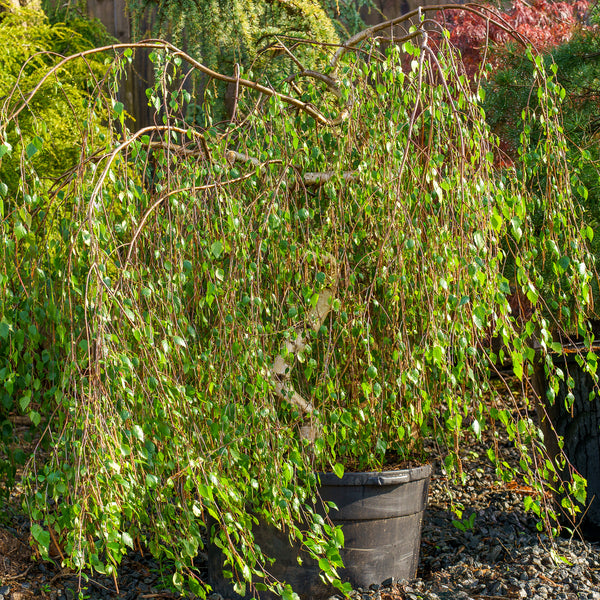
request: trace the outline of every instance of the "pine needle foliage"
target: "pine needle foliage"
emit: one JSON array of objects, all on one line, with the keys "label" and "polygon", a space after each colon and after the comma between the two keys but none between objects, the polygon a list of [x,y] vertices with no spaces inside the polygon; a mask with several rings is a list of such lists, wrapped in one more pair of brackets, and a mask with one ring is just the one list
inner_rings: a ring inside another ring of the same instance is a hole
[{"label": "pine needle foliage", "polygon": [[[196,57],[209,67],[218,69],[225,74],[232,74],[235,63],[247,65],[265,53],[270,58],[269,50],[278,46],[278,35],[320,42],[337,43],[338,38],[331,20],[317,0],[276,0],[272,2],[256,0],[171,0],[167,2],[148,0],[129,0],[128,7],[132,15],[133,35],[135,39],[146,37],[150,34],[170,39],[176,44],[183,44],[192,56]],[[142,24],[147,22],[148,16],[153,22],[151,30],[144,29]],[[262,65],[268,61],[263,58]]]},{"label": "pine needle foliage", "polygon": [[[86,64],[74,62],[61,72],[61,78],[48,81],[27,107],[5,132],[7,142],[11,144],[15,152],[30,154],[33,161],[47,180],[61,174],[79,155],[81,144],[81,131],[73,130],[68,121],[68,114],[76,122],[80,122],[86,113],[85,105],[105,71],[103,57],[95,57]],[[70,27],[59,22],[52,25],[41,10],[22,9],[4,12],[0,16],[0,42],[3,48],[0,58],[0,94],[4,111],[8,111],[16,90],[26,93],[33,90],[41,75],[58,63],[62,57],[93,48],[96,43],[108,40],[106,32],[100,25],[84,20],[73,20]],[[20,173],[4,165],[0,172],[3,181],[13,193],[19,188]],[[33,157],[44,143],[49,152]]]}]

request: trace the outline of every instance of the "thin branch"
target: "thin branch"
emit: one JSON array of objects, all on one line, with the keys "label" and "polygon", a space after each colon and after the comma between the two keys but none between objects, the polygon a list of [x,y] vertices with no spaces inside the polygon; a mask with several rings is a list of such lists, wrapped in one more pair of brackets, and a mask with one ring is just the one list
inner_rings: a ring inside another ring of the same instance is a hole
[{"label": "thin branch", "polygon": [[92,192],[89,203],[89,219],[92,223],[92,218],[96,203],[96,199],[98,196],[112,164],[121,151],[134,142],[138,138],[148,133],[159,132],[175,132],[185,135],[190,132],[202,140],[204,136],[192,129],[187,130],[182,128],[171,126],[148,126],[137,131],[128,139],[116,147],[109,155],[107,163]]},{"label": "thin branch", "polygon": [[[336,176],[336,171],[326,171],[324,172],[307,172],[302,175],[303,182],[307,186],[319,186],[326,183]],[[273,164],[273,160],[268,163],[262,163],[256,158],[240,152],[230,150],[226,152],[226,158],[231,165],[236,161],[250,163],[256,167],[264,168],[268,164]],[[359,174],[353,171],[341,172],[341,176],[345,182],[353,182],[359,180]]]},{"label": "thin branch", "polygon": [[[332,171],[325,172],[308,172],[303,175],[304,184],[308,186],[319,186],[326,183],[336,176],[336,172]],[[359,178],[359,174],[356,172],[343,172],[341,175],[342,179],[347,182],[356,182]]]},{"label": "thin branch", "polygon": [[342,96],[338,85],[335,79],[329,76],[318,71],[308,69],[304,69],[298,73],[295,73],[286,78],[286,82],[291,82],[300,77],[307,77],[315,79],[320,81],[326,84],[334,95],[338,98]]},{"label": "thin branch", "polygon": [[180,188],[172,190],[162,195],[151,205],[143,216],[129,244],[129,250],[124,265],[125,266],[129,263],[137,240],[147,220],[153,211],[165,200],[172,196],[180,193],[189,192],[205,191],[207,190],[238,183],[251,177],[255,173],[249,173],[236,179],[199,186]]},{"label": "thin branch", "polygon": [[235,122],[238,103],[239,101],[239,81],[240,67],[238,63],[235,63],[234,70],[234,75],[236,79],[235,87],[234,96],[233,108],[231,112],[231,122]]},{"label": "thin branch", "polygon": [[305,71],[305,68],[300,61],[283,42],[281,42],[277,35],[275,38],[280,45],[281,49],[285,52],[301,71]]}]

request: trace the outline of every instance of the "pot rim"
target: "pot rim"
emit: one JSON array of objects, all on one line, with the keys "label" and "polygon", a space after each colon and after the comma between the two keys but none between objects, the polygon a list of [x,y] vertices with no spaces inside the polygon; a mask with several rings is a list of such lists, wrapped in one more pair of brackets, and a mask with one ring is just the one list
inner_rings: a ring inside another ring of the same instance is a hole
[{"label": "pot rim", "polygon": [[411,482],[425,479],[430,477],[432,472],[432,465],[428,463],[420,466],[398,470],[382,471],[352,472],[346,472],[340,479],[334,472],[321,472],[317,473],[321,486],[349,486],[353,485],[376,486],[400,485]]}]

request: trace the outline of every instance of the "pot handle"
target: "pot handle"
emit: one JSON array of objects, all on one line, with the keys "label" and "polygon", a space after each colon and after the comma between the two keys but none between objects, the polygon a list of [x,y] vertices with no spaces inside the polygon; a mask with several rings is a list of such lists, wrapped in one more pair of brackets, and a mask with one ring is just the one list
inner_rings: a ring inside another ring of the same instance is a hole
[{"label": "pot handle", "polygon": [[384,474],[380,474],[376,476],[370,478],[366,480],[366,485],[396,485],[409,482],[410,480],[410,476],[407,472],[402,474],[396,474],[387,476]]}]

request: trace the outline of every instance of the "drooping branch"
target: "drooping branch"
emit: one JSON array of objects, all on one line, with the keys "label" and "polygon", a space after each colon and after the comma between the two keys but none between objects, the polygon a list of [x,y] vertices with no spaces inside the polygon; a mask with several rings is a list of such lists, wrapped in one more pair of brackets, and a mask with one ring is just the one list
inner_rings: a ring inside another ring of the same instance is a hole
[{"label": "drooping branch", "polygon": [[[8,114],[7,121],[13,121],[29,104],[31,100],[49,78],[63,68],[68,62],[103,52],[116,52],[127,49],[149,49],[169,51],[175,57],[179,57],[187,62],[191,66],[200,72],[214,79],[251,89],[269,97],[275,97],[286,103],[306,113],[315,119],[320,124],[328,126],[334,126],[339,123],[339,119],[329,119],[311,104],[275,90],[251,80],[222,74],[209,68],[172,44],[163,40],[149,39],[134,43],[114,44],[77,53],[63,58],[46,73],[18,107]],[[5,109],[18,89],[19,81],[18,79],[13,89],[5,101]]]}]

